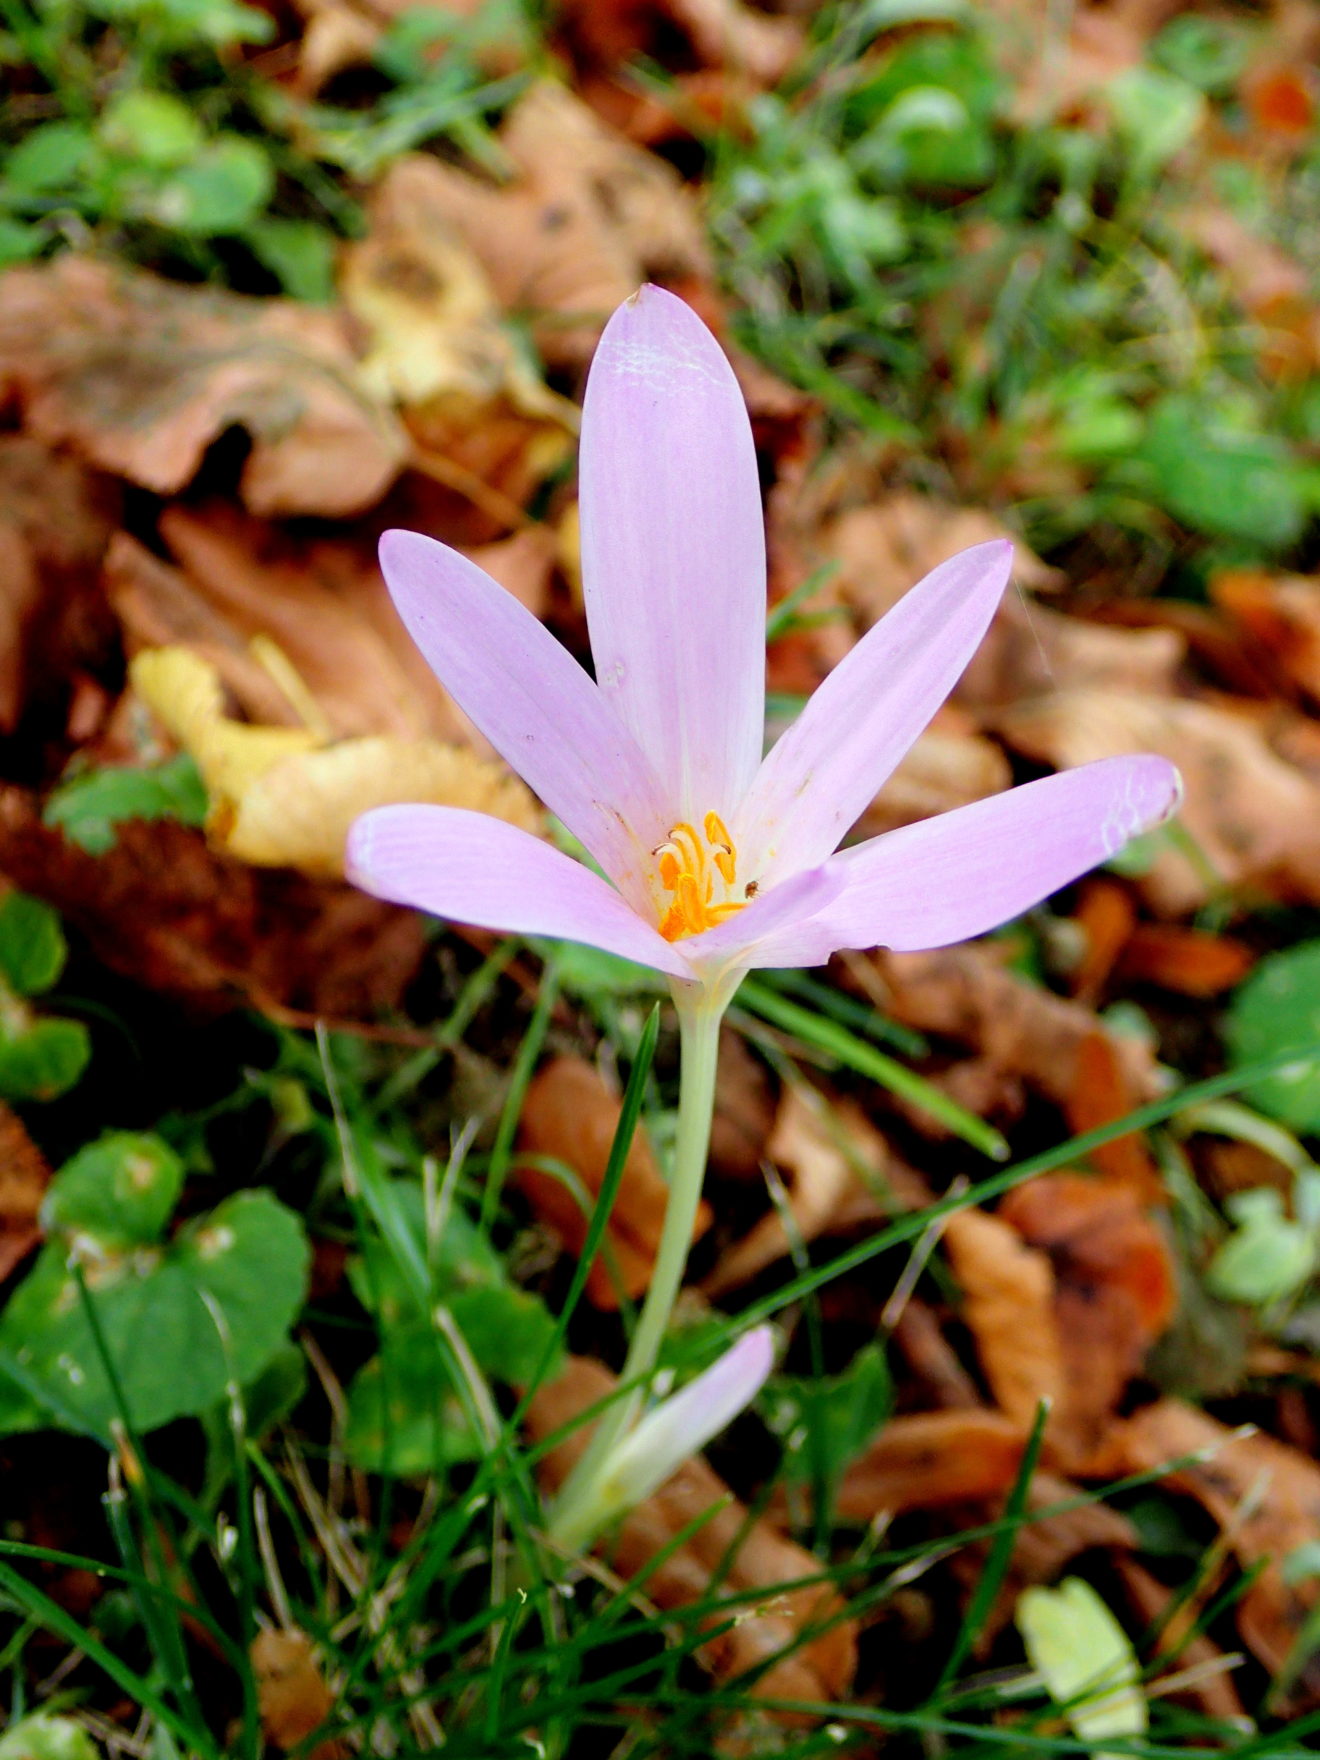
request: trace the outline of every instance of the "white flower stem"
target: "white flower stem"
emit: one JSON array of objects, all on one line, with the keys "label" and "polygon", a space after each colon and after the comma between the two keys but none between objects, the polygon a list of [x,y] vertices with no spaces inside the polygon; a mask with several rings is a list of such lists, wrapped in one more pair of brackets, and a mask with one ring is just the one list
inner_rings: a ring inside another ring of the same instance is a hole
[{"label": "white flower stem", "polygon": [[559,1493],[548,1527],[549,1538],[568,1551],[586,1547],[610,1512],[600,1506],[604,1469],[613,1450],[634,1425],[642,1403],[645,1379],[654,1367],[682,1283],[703,1185],[713,1116],[720,1024],[731,993],[723,986],[709,989],[674,985],[679,1018],[681,1058],[678,1124],[668,1200],[651,1282],[631,1340],[621,1378],[625,1384],[636,1383],[602,1414],[590,1443]]}]

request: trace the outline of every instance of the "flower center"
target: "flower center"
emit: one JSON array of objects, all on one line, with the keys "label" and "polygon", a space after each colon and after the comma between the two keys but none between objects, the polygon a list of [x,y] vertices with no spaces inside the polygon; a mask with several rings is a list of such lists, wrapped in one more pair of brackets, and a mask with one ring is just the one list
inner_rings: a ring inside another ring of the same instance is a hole
[{"label": "flower center", "polygon": [[[668,942],[706,931],[742,909],[756,888],[750,885],[741,900],[727,897],[737,878],[737,853],[729,832],[717,814],[708,811],[702,823],[704,836],[692,825],[684,821],[670,828],[668,839],[651,853],[657,858],[660,885],[669,896],[669,903],[663,907],[658,931]],[[722,896],[716,900],[717,884]]]}]

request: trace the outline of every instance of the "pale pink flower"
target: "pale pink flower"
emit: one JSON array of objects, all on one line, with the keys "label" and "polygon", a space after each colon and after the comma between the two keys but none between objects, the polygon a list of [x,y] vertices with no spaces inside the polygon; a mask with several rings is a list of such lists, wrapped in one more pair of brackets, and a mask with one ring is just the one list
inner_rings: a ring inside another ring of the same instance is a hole
[{"label": "pale pink flower", "polygon": [[459,553],[416,533],[387,533],[381,562],[400,616],[443,683],[486,737],[585,847],[608,879],[545,843],[494,818],[440,806],[383,806],[358,819],[347,843],[350,876],[376,895],[483,928],[588,942],[721,995],[750,967],[821,964],[840,948],[937,948],[995,928],[1106,859],[1178,805],[1178,771],[1160,756],[1117,757],[1043,779],[840,851],[838,845],[944,700],[983,638],[1011,572],[1011,544],[983,543],[948,560],[910,590],[825,679],[795,722],[763,759],[765,571],[761,500],[750,425],[735,377],[711,334],[682,300],[649,286],[615,312],[600,341],[586,389],[580,464],[582,571],[596,682],[518,601]]}]

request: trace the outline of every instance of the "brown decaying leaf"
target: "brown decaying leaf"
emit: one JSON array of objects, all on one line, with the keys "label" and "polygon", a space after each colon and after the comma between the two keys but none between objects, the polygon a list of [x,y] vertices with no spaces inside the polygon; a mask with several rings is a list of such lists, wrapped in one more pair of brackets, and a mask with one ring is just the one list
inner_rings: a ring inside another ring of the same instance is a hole
[{"label": "brown decaying leaf", "polygon": [[866,838],[968,804],[1008,788],[1012,780],[1011,769],[1000,747],[960,725],[955,713],[946,713],[919,737],[858,822],[854,835]]},{"label": "brown decaying leaf", "polygon": [[1244,1707],[1230,1674],[1220,1666],[1223,1652],[1205,1633],[1187,1634],[1184,1620],[1168,1618],[1173,1593],[1134,1558],[1119,1554],[1111,1560],[1141,1626],[1158,1629],[1154,1647],[1158,1656],[1170,1655],[1171,1666],[1178,1674],[1189,1673],[1193,1677],[1185,1688],[1170,1696],[1176,1701],[1192,1704],[1205,1715],[1241,1723],[1244,1719]]},{"label": "brown decaying leaf", "polygon": [[1047,1255],[1024,1244],[1020,1236],[1006,1221],[970,1208],[949,1216],[943,1238],[950,1265],[964,1296],[963,1316],[975,1339],[978,1356],[997,1406],[1028,1433],[1042,1401],[1058,1409],[1065,1393],[1064,1355],[1055,1319],[1053,1270]]},{"label": "brown decaying leaf", "polygon": [[1078,689],[1010,707],[992,717],[997,730],[1018,750],[1061,769],[1137,750],[1163,754],[1180,767],[1187,791],[1180,822],[1204,855],[1201,863],[1171,844],[1162,845],[1151,871],[1136,882],[1157,911],[1174,916],[1199,906],[1212,890],[1204,865],[1227,887],[1258,885],[1310,902],[1320,901],[1320,786],[1272,752],[1261,729],[1250,719],[1221,706],[1191,701],[1163,701],[1116,691]]},{"label": "brown decaying leaf", "polygon": [[310,1760],[338,1760],[349,1752],[343,1743],[332,1738],[305,1749],[304,1742],[323,1725],[335,1707],[335,1699],[319,1668],[312,1643],[305,1633],[294,1629],[260,1631],[250,1646],[249,1659],[256,1679],[262,1730],[268,1742],[284,1753],[296,1748]]},{"label": "brown decaying leaf", "polygon": [[312,698],[329,732],[339,737],[373,732],[405,738],[461,738],[467,723],[433,675],[396,616],[372,549],[343,539],[294,540],[284,531],[223,504],[211,503],[201,509],[169,507],[161,515],[160,532],[181,567],[161,562],[125,534],[117,534],[107,560],[107,585],[130,651],[183,643],[214,663],[248,719],[269,724],[299,724],[301,704],[291,703],[266,667],[253,655],[253,637],[273,642]]},{"label": "brown decaying leaf", "polygon": [[1211,579],[1211,598],[1233,621],[1241,631],[1269,657],[1285,682],[1300,688],[1313,703],[1320,703],[1320,581],[1313,578],[1269,574],[1258,570],[1223,570]]},{"label": "brown decaying leaf", "polygon": [[1071,1464],[1086,1458],[1104,1442],[1125,1387],[1172,1318],[1177,1304],[1177,1285],[1171,1253],[1161,1229],[1145,1215],[1138,1197],[1125,1185],[1062,1172],[1041,1176],[1015,1188],[1003,1200],[997,1215],[1031,1247],[1049,1256],[1054,1272],[1054,1320],[1065,1375],[1065,1393],[1050,1429],[1050,1442],[1058,1457]]},{"label": "brown decaying leaf", "polygon": [[21,1119],[6,1105],[0,1102],[0,1280],[6,1279],[40,1241],[39,1210],[51,1173],[48,1163],[31,1139]]},{"label": "brown decaying leaf", "polygon": [[[922,1031],[937,1033],[968,1044],[1005,1075],[1020,1076],[1053,1101],[1064,1104],[1075,1089],[1081,1048],[1090,1034],[1107,1030],[1092,1011],[1055,995],[1005,969],[1001,954],[990,946],[972,945],[929,953],[875,955],[875,963],[895,1018]],[[1159,1091],[1153,1052],[1142,1041],[1115,1036],[1112,1043],[1135,1101],[1149,1100]]]},{"label": "brown decaying leaf", "polygon": [[383,402],[432,407],[450,400],[467,420],[476,422],[503,402],[519,414],[544,422],[558,437],[558,457],[562,459],[579,422],[576,405],[550,391],[514,343],[489,280],[471,245],[459,234],[446,212],[447,183],[438,159],[411,154],[396,161],[372,190],[367,206],[365,237],[343,249],[338,279],[341,298],[367,338],[359,375],[367,390]]},{"label": "brown decaying leaf", "polygon": [[1002,1496],[1012,1487],[1019,1470],[1026,1439],[1021,1424],[1004,1413],[978,1408],[905,1415],[892,1419],[865,1452],[846,1470],[836,1502],[837,1512],[846,1519],[864,1522],[909,1509],[934,1509],[953,1504]]},{"label": "brown decaying leaf", "polygon": [[[1237,1626],[1249,1650],[1273,1673],[1280,1671],[1320,1593],[1314,1576],[1289,1584],[1281,1566],[1291,1552],[1313,1542],[1320,1529],[1320,1466],[1297,1450],[1259,1433],[1237,1434],[1197,1408],[1167,1398],[1143,1409],[1122,1427],[1119,1439],[1124,1463],[1118,1470],[1145,1472],[1192,1454],[1206,1453],[1208,1458],[1178,1468],[1163,1482],[1197,1499],[1216,1521],[1242,1567],[1263,1566],[1237,1607]],[[1293,1696],[1293,1710],[1320,1701],[1320,1666],[1312,1657]]]},{"label": "brown decaying leaf", "polygon": [[[1076,1084],[1065,1108],[1070,1130],[1078,1136],[1120,1120],[1133,1111],[1135,1103],[1112,1037],[1099,1031],[1088,1035],[1079,1048]],[[1163,1183],[1142,1138],[1133,1132],[1091,1150],[1088,1158],[1099,1174],[1129,1190],[1140,1203],[1153,1206],[1165,1204],[1167,1197]]]},{"label": "brown decaying leaf", "polygon": [[802,27],[794,20],[772,17],[734,0],[593,0],[566,0],[558,15],[574,52],[583,60],[611,69],[633,62],[640,55],[663,60],[672,51],[675,26],[687,37],[693,55],[707,68],[742,75],[757,86],[775,86],[799,57],[803,46]]},{"label": "brown decaying leaf", "polygon": [[892,1156],[885,1141],[855,1105],[847,1101],[831,1103],[805,1085],[794,1084],[785,1088],[766,1152],[785,1177],[790,1225],[775,1208],[754,1225],[749,1233],[726,1249],[701,1288],[712,1300],[746,1283],[791,1250],[789,1226],[797,1239],[807,1244],[827,1232],[874,1222],[898,1210],[931,1201],[931,1194],[919,1177]]},{"label": "brown decaying leaf", "polygon": [[209,795],[208,832],[225,851],[254,865],[295,867],[312,876],[342,877],[346,837],[355,819],[371,808],[404,802],[443,805],[487,814],[535,833],[540,817],[528,790],[498,761],[481,758],[465,747],[367,736],[327,746],[322,735],[305,728],[252,726],[225,715],[219,671],[188,648],[143,649],[131,662],[130,677],[137,693],[196,764]]},{"label": "brown decaying leaf", "polygon": [[[784,1590],[781,1585],[819,1576],[820,1561],[747,1510],[702,1460],[691,1460],[596,1547],[626,1579],[649,1567],[675,1537],[709,1510],[715,1512],[646,1577],[645,1595],[663,1609],[678,1608],[708,1597],[716,1585],[738,1599],[724,1615],[716,1610],[705,1623],[728,1626],[698,1652],[703,1664],[723,1681],[760,1668],[748,1689],[758,1696],[830,1702],[847,1695],[856,1665],[856,1631],[853,1622],[840,1618],[843,1604],[834,1589],[817,1583]],[[528,1428],[536,1440],[550,1434],[608,1395],[615,1379],[596,1362],[576,1357],[555,1381],[537,1391],[528,1408]],[[592,1428],[586,1425],[545,1456],[538,1468],[548,1489],[557,1489],[588,1442]],[[832,1623],[778,1661],[771,1660],[781,1650],[828,1621]]]},{"label": "brown decaying leaf", "polygon": [[1010,592],[1005,595],[984,640],[956,687],[957,704],[979,714],[1064,689],[1114,689],[1145,696],[1162,697],[1173,695],[1188,643],[1177,629],[1116,627],[1069,616]]},{"label": "brown decaying leaf", "polygon": [[609,313],[645,280],[707,282],[712,277],[709,253],[693,200],[669,165],[610,132],[567,88],[541,80],[510,110],[499,139],[518,175],[502,188],[432,160],[426,177],[429,211],[446,219],[480,260],[504,310],[531,314],[538,349],[550,365],[583,366]]},{"label": "brown decaying leaf", "polygon": [[232,426],[247,429],[253,443],[239,484],[244,502],[256,513],[344,516],[377,503],[408,457],[408,440],[393,415],[362,390],[337,314],[287,300],[260,300],[209,288],[187,286],[67,253],[48,264],[9,269],[0,283],[0,388],[19,402],[27,430],[47,443],[67,445],[89,462],[160,494],[174,493],[190,483],[209,444]]},{"label": "brown decaying leaf", "polygon": [[[518,1144],[523,1155],[552,1158],[569,1166],[593,1200],[601,1189],[621,1111],[621,1102],[595,1067],[580,1058],[564,1056],[548,1061],[530,1084],[520,1118]],[[649,1286],[669,1191],[642,1127],[634,1135],[605,1235],[625,1295],[634,1299]],[[570,1253],[579,1254],[590,1222],[572,1193],[556,1175],[523,1161],[516,1168],[516,1181],[539,1217],[560,1235]],[[619,1294],[605,1254],[593,1261],[586,1285],[587,1295],[597,1307],[612,1311],[619,1307]],[[711,1206],[701,1201],[692,1238],[699,1239],[711,1223]]]},{"label": "brown decaying leaf", "polygon": [[1092,1006],[1104,989],[1135,925],[1137,909],[1126,886],[1099,874],[1082,882],[1073,921],[1081,932],[1083,944],[1080,957],[1068,976],[1071,992],[1077,1000]]},{"label": "brown decaying leaf", "polygon": [[[931,569],[971,545],[1012,535],[991,513],[977,508],[956,506],[911,492],[899,492],[878,501],[838,513],[820,533],[821,559],[837,565],[831,584],[839,599],[854,608],[866,627],[875,622]],[[1058,586],[1062,577],[1014,537],[1014,575],[1023,586],[1039,590]],[[814,490],[803,513],[807,519],[814,515]]]},{"label": "brown decaying leaf", "polygon": [[111,642],[111,629],[98,588],[98,571],[117,516],[116,486],[27,436],[9,435],[0,438],[0,698],[0,731],[12,732],[32,695],[69,690],[70,674],[101,659]]},{"label": "brown decaying leaf", "polygon": [[37,799],[23,789],[0,788],[0,870],[22,889],[48,901],[85,935],[98,959],[136,982],[210,1013],[241,1005],[270,1010],[293,1009],[346,1020],[367,1020],[397,1006],[423,955],[426,928],[418,914],[385,905],[346,885],[318,884],[290,870],[258,870],[209,850],[201,834],[172,821],[122,823],[111,851],[94,857],[42,825]]},{"label": "brown decaying leaf", "polygon": [[1241,982],[1255,962],[1255,953],[1242,942],[1224,936],[1168,924],[1140,924],[1135,927],[1118,961],[1118,977],[1129,982],[1149,983],[1187,997],[1208,997],[1220,994]]}]

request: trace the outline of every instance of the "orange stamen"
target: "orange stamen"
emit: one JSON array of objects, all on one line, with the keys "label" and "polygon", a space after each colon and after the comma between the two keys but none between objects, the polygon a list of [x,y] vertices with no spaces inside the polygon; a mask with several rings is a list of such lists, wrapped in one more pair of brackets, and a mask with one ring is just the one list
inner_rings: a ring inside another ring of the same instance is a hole
[{"label": "orange stamen", "polygon": [[734,887],[737,875],[737,852],[723,819],[712,811],[703,817],[701,833],[689,822],[680,822],[670,827],[667,840],[653,851],[661,888],[670,895],[668,903],[661,907],[659,931],[669,942],[701,933],[746,907],[747,899],[716,899],[717,882],[722,882],[721,891]]}]

